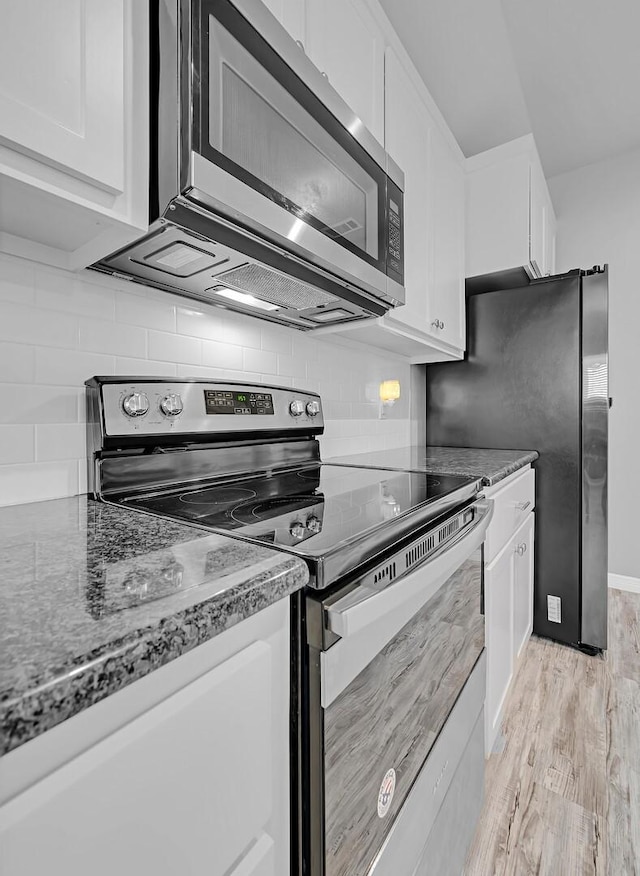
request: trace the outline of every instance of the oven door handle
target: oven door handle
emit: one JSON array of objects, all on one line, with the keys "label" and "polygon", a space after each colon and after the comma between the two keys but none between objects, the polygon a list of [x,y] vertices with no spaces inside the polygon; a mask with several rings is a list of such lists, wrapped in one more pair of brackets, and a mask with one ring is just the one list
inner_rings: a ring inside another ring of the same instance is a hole
[{"label": "oven door handle", "polygon": [[473,553],[484,541],[487,528],[493,513],[493,501],[482,498],[471,506],[479,511],[472,526],[463,530],[458,538],[449,542],[439,551],[413,567],[382,590],[360,585],[332,604],[325,606],[325,624],[331,632],[344,639],[359,632],[369,625],[374,624],[390,612],[396,612],[406,603],[423,603],[432,597],[439,588]]}]

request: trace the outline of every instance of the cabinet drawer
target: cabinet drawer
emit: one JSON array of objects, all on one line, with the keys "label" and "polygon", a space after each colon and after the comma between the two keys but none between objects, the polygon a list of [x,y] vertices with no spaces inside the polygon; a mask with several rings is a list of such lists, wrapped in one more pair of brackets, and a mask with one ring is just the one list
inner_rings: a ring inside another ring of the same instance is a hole
[{"label": "cabinet drawer", "polygon": [[494,513],[486,535],[484,560],[487,565],[492,561],[535,506],[535,474],[532,469],[528,469],[495,491],[486,491],[488,496],[494,501]]}]

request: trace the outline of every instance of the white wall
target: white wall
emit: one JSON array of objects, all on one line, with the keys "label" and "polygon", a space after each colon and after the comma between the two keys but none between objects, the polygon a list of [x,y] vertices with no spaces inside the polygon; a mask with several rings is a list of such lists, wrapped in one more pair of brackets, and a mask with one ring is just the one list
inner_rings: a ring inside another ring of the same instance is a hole
[{"label": "white wall", "polygon": [[[410,365],[364,346],[301,332],[86,271],[76,275],[0,254],[0,506],[86,492],[84,380],[97,374],[202,376],[288,385],[319,391],[323,399],[326,427],[321,443],[323,457],[410,444]],[[375,396],[380,380],[400,379],[403,397],[380,420]]]},{"label": "white wall", "polygon": [[640,150],[551,178],[549,185],[558,221],[557,271],[605,263],[609,263],[609,296],[610,394],[614,400],[610,415],[609,461],[609,569],[611,573],[640,578],[639,523],[638,497],[640,492],[640,325]]}]

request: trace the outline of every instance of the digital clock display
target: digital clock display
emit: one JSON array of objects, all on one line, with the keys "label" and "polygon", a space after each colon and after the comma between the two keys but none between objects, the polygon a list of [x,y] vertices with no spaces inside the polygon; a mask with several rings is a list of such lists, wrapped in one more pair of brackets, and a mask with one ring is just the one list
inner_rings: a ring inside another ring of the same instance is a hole
[{"label": "digital clock display", "polygon": [[253,393],[222,390],[205,390],[204,394],[206,414],[211,415],[223,414],[228,415],[274,415],[273,396],[268,393]]}]

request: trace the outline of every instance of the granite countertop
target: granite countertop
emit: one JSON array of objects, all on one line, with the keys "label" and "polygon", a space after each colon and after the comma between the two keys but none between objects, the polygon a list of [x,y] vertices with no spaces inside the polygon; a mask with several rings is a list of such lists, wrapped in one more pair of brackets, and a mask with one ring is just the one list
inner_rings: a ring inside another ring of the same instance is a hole
[{"label": "granite countertop", "polygon": [[309,578],[306,563],[289,555],[138,512],[98,503],[85,496],[0,508],[0,630],[0,755],[11,750],[303,586]]},{"label": "granite countertop", "polygon": [[326,461],[336,464],[373,467],[434,473],[481,477],[484,486],[491,486],[538,458],[537,451],[447,447],[433,446],[422,447],[414,445],[392,450],[379,451],[336,457]]}]

